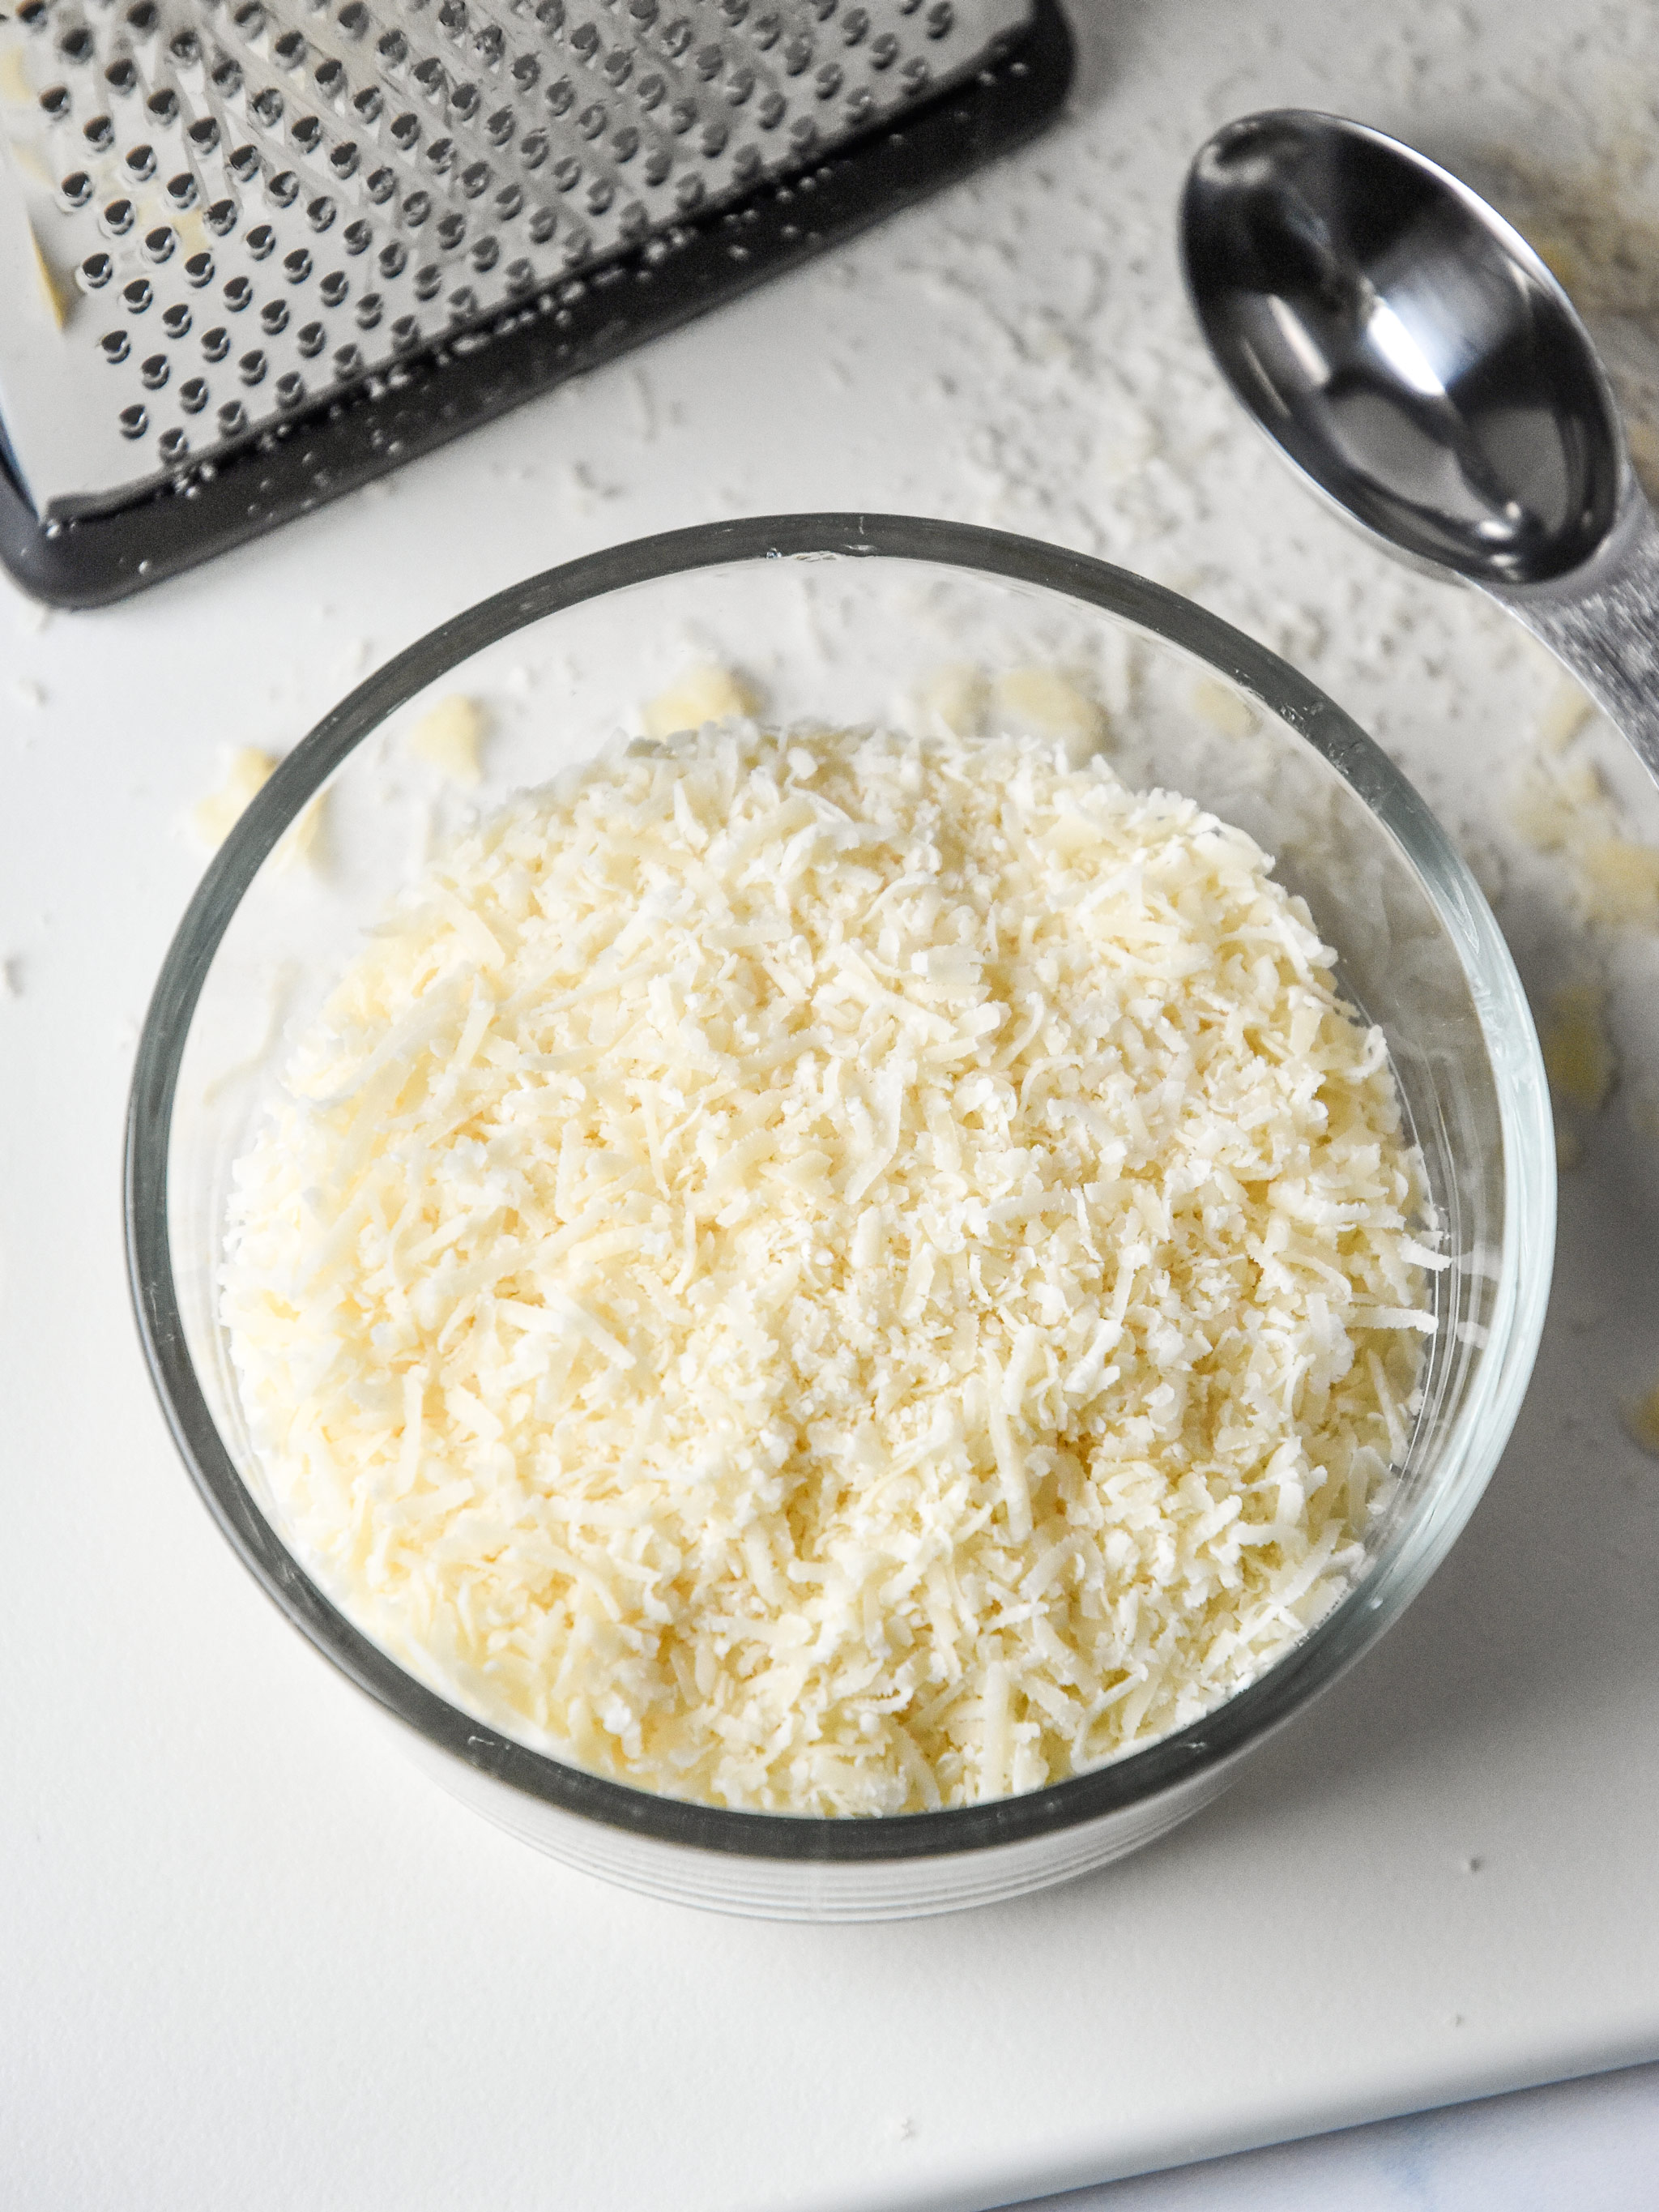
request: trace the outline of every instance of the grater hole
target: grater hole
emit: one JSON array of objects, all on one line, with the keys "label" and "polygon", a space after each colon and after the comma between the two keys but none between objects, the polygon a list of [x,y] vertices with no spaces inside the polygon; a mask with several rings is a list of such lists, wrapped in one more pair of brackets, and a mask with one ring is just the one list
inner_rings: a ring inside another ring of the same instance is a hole
[{"label": "grater hole", "polygon": [[692,42],[694,34],[690,23],[684,17],[673,19],[661,32],[660,43],[664,51],[673,59],[683,55]]},{"label": "grater hole", "polygon": [[429,264],[419,268],[413,280],[413,289],[417,300],[426,301],[434,297],[441,284],[441,272],[437,265]]},{"label": "grater hole", "polygon": [[951,0],[934,0],[934,4],[929,7],[924,20],[927,34],[931,40],[939,40],[947,36],[955,27],[956,16]]},{"label": "grater hole", "polygon": [[250,281],[246,276],[237,276],[228,281],[223,289],[222,295],[228,308],[233,313],[242,313],[252,301],[252,289]]},{"label": "grater hole", "polygon": [[475,117],[480,104],[480,97],[476,87],[469,83],[456,85],[451,95],[450,103],[450,112],[462,122],[470,121]]},{"label": "grater hole", "polygon": [[167,382],[170,368],[168,358],[164,353],[158,353],[147,357],[141,365],[140,378],[144,388],[154,391],[161,388]]},{"label": "grater hole", "polygon": [[222,435],[228,437],[238,434],[246,428],[248,420],[246,410],[240,400],[233,400],[219,407],[216,418]]},{"label": "grater hole", "polygon": [[298,197],[300,188],[298,178],[292,171],[283,171],[270,179],[266,187],[268,196],[280,206],[285,208],[290,206]]},{"label": "grater hole", "polygon": [[234,229],[238,218],[238,210],[234,202],[226,199],[214,203],[206,210],[204,219],[207,228],[219,236],[227,235]]},{"label": "grater hole", "polygon": [[360,164],[359,149],[354,142],[344,142],[332,149],[329,157],[331,167],[342,180],[347,180],[356,173]]},{"label": "grater hole", "polygon": [[409,227],[417,228],[423,225],[431,214],[433,204],[431,195],[424,190],[417,190],[406,194],[403,204],[403,219]]},{"label": "grater hole", "polygon": [[321,62],[314,72],[314,83],[325,98],[331,101],[337,100],[343,94],[347,81],[343,65],[336,59],[330,58]]},{"label": "grater hole", "polygon": [[465,35],[467,27],[466,11],[463,0],[443,0],[438,12],[438,21],[442,29],[453,38],[458,39]]},{"label": "grater hole", "polygon": [[348,343],[337,349],[332,357],[334,370],[337,377],[343,379],[356,375],[360,372],[364,363],[360,349],[354,343]]},{"label": "grater hole", "polygon": [[921,57],[914,57],[902,66],[899,73],[901,80],[912,94],[919,94],[928,83],[931,73],[928,64]]},{"label": "grater hole", "polygon": [[524,205],[524,196],[520,187],[514,184],[509,184],[496,194],[494,204],[498,220],[504,222],[511,221],[520,214]]},{"label": "grater hole", "polygon": [[368,8],[360,0],[349,0],[349,3],[340,9],[336,20],[341,30],[350,39],[359,39],[368,31],[372,19]]},{"label": "grater hole", "polygon": [[351,103],[355,113],[366,124],[371,124],[378,118],[384,105],[383,97],[377,88],[371,87],[356,93]]},{"label": "grater hole", "polygon": [[812,60],[814,50],[811,39],[804,33],[798,33],[787,40],[782,49],[782,57],[786,72],[792,76],[803,74]]},{"label": "grater hole", "polygon": [[547,107],[556,117],[564,115],[574,102],[574,88],[567,79],[560,78],[547,87],[544,97]]},{"label": "grater hole", "polygon": [[58,86],[47,89],[40,96],[40,106],[50,121],[56,122],[64,119],[70,113],[72,103],[68,87]]},{"label": "grater hole", "polygon": [[782,28],[780,17],[775,12],[769,11],[755,19],[750,33],[750,40],[763,52],[769,51],[777,41]]},{"label": "grater hole", "polygon": [[276,61],[285,69],[298,69],[306,59],[307,50],[307,42],[302,33],[296,30],[290,30],[282,34],[276,41],[272,50]]},{"label": "grater hole", "polygon": [[254,349],[240,356],[238,362],[238,373],[243,383],[252,388],[264,380],[268,368],[267,358],[262,350]]},{"label": "grater hole", "polygon": [[153,289],[147,279],[141,277],[131,280],[123,287],[121,297],[128,313],[135,316],[141,314],[147,311],[153,301]]},{"label": "grater hole", "polygon": [[147,144],[140,144],[130,149],[125,158],[125,166],[129,174],[140,182],[148,180],[155,173],[156,163],[153,149]]},{"label": "grater hole", "polygon": [[291,409],[301,404],[306,395],[303,378],[296,371],[288,371],[277,378],[274,388],[275,396],[279,405],[284,409]]},{"label": "grater hole", "polygon": [[333,271],[325,276],[321,281],[319,291],[324,305],[331,308],[337,307],[346,299],[349,289],[349,281],[342,272]]},{"label": "grater hole", "polygon": [[177,397],[180,406],[187,412],[192,414],[199,413],[206,405],[210,396],[209,386],[203,379],[197,377],[189,380],[179,387]]},{"label": "grater hole", "polygon": [[281,300],[269,301],[260,311],[260,325],[267,334],[273,337],[280,335],[287,327],[289,318],[288,307]]},{"label": "grater hole", "polygon": [[174,35],[170,43],[168,51],[173,60],[181,67],[188,68],[198,62],[201,55],[201,43],[198,33],[185,28]]},{"label": "grater hole", "polygon": [[471,249],[471,258],[473,267],[481,273],[485,273],[495,265],[499,258],[499,242],[495,237],[487,235],[476,241]]},{"label": "grater hole", "polygon": [[670,130],[677,136],[682,136],[690,131],[697,119],[697,111],[694,104],[688,100],[677,100],[672,104],[668,111],[667,120]]},{"label": "grater hole", "polygon": [[591,141],[602,135],[605,128],[607,119],[606,112],[604,106],[596,103],[586,108],[579,119],[578,125],[584,137]]},{"label": "grater hole", "polygon": [[514,136],[516,125],[514,118],[509,109],[499,109],[487,119],[484,126],[486,134],[493,143],[499,147],[508,143]]},{"label": "grater hole", "polygon": [[744,21],[749,12],[749,0],[720,0],[720,11],[729,24],[735,27]]},{"label": "grater hole", "polygon": [[644,170],[647,181],[651,185],[659,185],[665,182],[672,171],[672,158],[666,149],[654,149],[647,156]]},{"label": "grater hole", "polygon": [[85,173],[77,171],[64,177],[59,189],[60,199],[68,209],[74,210],[83,207],[91,198],[94,190],[91,179]]},{"label": "grater hole", "polygon": [[207,361],[216,363],[222,361],[228,356],[230,346],[229,333],[222,326],[215,326],[204,333],[201,341],[202,350]]},{"label": "grater hole", "polygon": [[436,227],[436,234],[440,246],[447,252],[458,250],[465,240],[466,226],[465,216],[457,211],[447,214],[441,217]]},{"label": "grater hole", "polygon": [[537,245],[544,245],[553,237],[557,228],[557,216],[554,210],[541,207],[532,213],[526,227],[532,242]]},{"label": "grater hole", "polygon": [[489,25],[480,30],[474,42],[474,50],[487,67],[494,68],[498,66],[504,55],[506,44],[505,33],[498,26]]},{"label": "grater hole", "polygon": [[545,133],[537,131],[526,134],[520,143],[520,158],[525,167],[533,171],[545,161],[549,149],[549,142]]},{"label": "grater hole", "polygon": [[137,81],[137,68],[129,58],[121,57],[108,65],[104,71],[105,81],[118,96],[125,96],[134,89]]},{"label": "grater hole", "polygon": [[421,338],[421,330],[418,319],[412,315],[404,315],[397,319],[391,326],[391,337],[394,349],[400,352],[408,352],[418,345]]},{"label": "grater hole", "polygon": [[700,49],[695,59],[695,66],[698,76],[706,82],[711,82],[720,75],[725,62],[725,56],[720,46],[711,44]]},{"label": "grater hole", "polygon": [[538,57],[526,53],[515,58],[511,65],[511,74],[521,90],[527,92],[532,88],[539,77],[541,64]]},{"label": "grater hole", "polygon": [[127,359],[131,351],[131,345],[127,334],[117,329],[106,334],[100,342],[100,349],[105,358],[112,365],[118,365]]},{"label": "grater hole", "polygon": [[600,44],[599,34],[596,27],[590,23],[585,23],[577,27],[570,34],[568,42],[571,48],[585,64],[590,64]]},{"label": "grater hole", "polygon": [[562,27],[565,18],[564,0],[538,0],[535,13],[538,22],[549,31],[556,31]]},{"label": "grater hole", "polygon": [[421,128],[418,119],[411,112],[404,112],[395,118],[390,127],[390,135],[393,143],[401,152],[409,153],[420,140]]},{"label": "grater hole", "polygon": [[394,30],[384,34],[377,44],[377,55],[386,66],[394,69],[399,67],[406,58],[409,51],[407,40],[402,33]]},{"label": "grater hole", "polygon": [[860,87],[848,96],[843,110],[844,118],[848,128],[855,128],[867,122],[875,110],[875,98],[867,87]]},{"label": "grater hole", "polygon": [[729,103],[734,106],[743,105],[752,94],[757,80],[753,70],[744,67],[734,71],[729,79],[726,89],[726,96]]},{"label": "grater hole", "polygon": [[270,225],[261,223],[247,233],[245,241],[246,250],[252,258],[260,260],[267,258],[274,249],[276,241],[275,231]]},{"label": "grater hole", "polygon": [[787,102],[782,94],[775,91],[766,94],[756,111],[757,120],[762,130],[769,131],[776,128],[787,112]]},{"label": "grater hole", "polygon": [[319,234],[327,231],[333,224],[337,216],[336,202],[325,196],[320,196],[309,202],[307,211],[307,218],[311,228]]},{"label": "grater hole", "polygon": [[724,150],[728,142],[729,134],[728,128],[724,122],[714,120],[705,125],[699,140],[700,149],[704,157],[712,160],[717,158]]},{"label": "grater hole", "polygon": [[363,219],[356,219],[347,226],[342,234],[342,241],[348,253],[356,255],[367,251],[372,241],[373,234],[371,226]]},{"label": "grater hole", "polygon": [[440,174],[447,173],[453,164],[455,149],[452,139],[444,137],[432,143],[428,148],[426,157],[428,165]]},{"label": "grater hole", "polygon": [[649,226],[649,219],[643,204],[635,201],[624,207],[618,218],[618,231],[624,240],[632,242],[644,235]]},{"label": "grater hole", "polygon": [[412,80],[428,100],[434,103],[442,99],[445,90],[445,76],[441,64],[434,58],[428,57],[418,63],[411,72]]},{"label": "grater hole", "polygon": [[551,173],[552,179],[561,191],[568,192],[580,182],[582,172],[580,164],[573,157],[564,156],[555,164]]},{"label": "grater hole", "polygon": [[291,284],[297,285],[304,283],[310,276],[313,264],[308,250],[302,247],[295,249],[284,257],[283,266],[284,277]]},{"label": "grater hole", "polygon": [[303,357],[314,358],[323,349],[325,340],[325,330],[321,323],[313,321],[302,326],[296,334],[296,346]]},{"label": "grater hole", "polygon": [[216,91],[227,100],[234,96],[240,88],[242,82],[242,72],[237,63],[227,57],[222,57],[216,64],[211,72],[211,81]]},{"label": "grater hole", "polygon": [[168,181],[165,189],[168,199],[175,208],[182,211],[187,210],[194,206],[198,196],[196,180],[187,173],[180,173]]},{"label": "grater hole", "polygon": [[469,198],[477,198],[486,190],[491,179],[491,172],[488,165],[482,161],[471,165],[462,173],[459,180],[463,191]]},{"label": "grater hole", "polygon": [[407,250],[400,244],[393,242],[382,249],[378,258],[378,265],[381,276],[389,283],[402,273],[407,264],[408,258]]},{"label": "grater hole", "polygon": [[705,193],[702,180],[695,174],[689,173],[681,177],[675,188],[675,203],[683,212],[690,212],[702,203]]},{"label": "grater hole", "polygon": [[33,32],[44,27],[48,17],[47,0],[24,0],[24,4],[16,10],[17,20],[22,23],[27,30]]},{"label": "grater hole", "polygon": [[447,303],[452,320],[459,321],[467,319],[477,313],[478,305],[476,294],[470,286],[461,286],[450,295]]},{"label": "grater hole", "polygon": [[789,136],[797,155],[805,155],[816,146],[819,135],[816,123],[809,118],[800,117],[790,125]]},{"label": "grater hole", "polygon": [[322,137],[322,125],[315,117],[305,117],[293,125],[290,135],[293,142],[306,155],[314,155]]},{"label": "grater hole", "polygon": [[826,21],[835,14],[839,0],[808,0],[808,4],[820,21]]},{"label": "grater hole", "polygon": [[155,264],[161,264],[170,258],[177,244],[176,233],[168,226],[162,225],[153,228],[144,236],[143,251],[147,258]]},{"label": "grater hole", "polygon": [[58,41],[58,52],[65,60],[75,64],[82,64],[92,58],[94,44],[92,33],[83,25],[71,28]]},{"label": "grater hole", "polygon": [[819,70],[814,78],[814,91],[820,100],[830,100],[841,90],[844,79],[843,70],[837,64],[828,64]]},{"label": "grater hole", "polygon": [[585,228],[576,228],[567,234],[564,244],[564,259],[568,266],[574,265],[586,259],[592,251],[592,242],[591,235]]},{"label": "grater hole", "polygon": [[629,0],[629,12],[631,18],[643,28],[647,28],[654,21],[659,12],[657,0]]},{"label": "grater hole", "polygon": [[372,173],[365,181],[364,188],[371,202],[376,204],[382,204],[391,198],[395,190],[395,174],[390,168],[383,167]]},{"label": "grater hole", "polygon": [[161,127],[170,126],[176,119],[180,110],[177,94],[169,88],[165,87],[150,94],[146,102],[147,111],[154,121]]},{"label": "grater hole", "polygon": [[134,403],[121,410],[118,419],[121,434],[130,440],[137,440],[144,434],[148,428],[149,419],[146,409],[140,404]]},{"label": "grater hole", "polygon": [[106,151],[113,142],[114,133],[112,121],[106,115],[92,118],[83,127],[83,137],[88,144],[96,151]]},{"label": "grater hole", "polygon": [[217,124],[210,118],[204,118],[191,123],[186,134],[198,153],[204,155],[210,153],[218,144],[220,134]]},{"label": "grater hole", "polygon": [[246,144],[233,150],[227,158],[227,167],[237,180],[245,184],[251,182],[259,173],[259,163],[257,152],[252,146]]},{"label": "grater hole", "polygon": [[163,460],[170,465],[175,465],[187,457],[189,451],[189,441],[185,432],[175,426],[161,433],[158,440],[158,451]]},{"label": "grater hole", "polygon": [[842,21],[842,35],[846,46],[852,46],[859,45],[867,36],[870,27],[870,19],[867,10],[861,7],[856,7],[848,10]]},{"label": "grater hole", "polygon": [[870,66],[878,70],[885,70],[897,57],[900,48],[898,38],[891,33],[882,33],[872,41],[869,52]]},{"label": "grater hole", "polygon": [[169,338],[177,341],[189,334],[192,319],[191,310],[187,305],[179,303],[169,307],[163,312],[162,323]]},{"label": "grater hole", "polygon": [[519,258],[507,264],[504,273],[504,281],[508,292],[515,295],[520,295],[532,288],[534,281],[534,271],[532,264],[527,259]]},{"label": "grater hole", "polygon": [[738,149],[733,159],[733,175],[739,183],[749,183],[758,176],[763,166],[760,150],[752,145],[745,145]]},{"label": "grater hole", "polygon": [[188,283],[193,287],[200,289],[210,282],[215,273],[215,264],[211,253],[203,251],[190,257],[184,264],[185,273]]},{"label": "grater hole", "polygon": [[102,228],[112,236],[123,236],[131,229],[135,216],[133,203],[123,197],[107,203],[100,217]]}]

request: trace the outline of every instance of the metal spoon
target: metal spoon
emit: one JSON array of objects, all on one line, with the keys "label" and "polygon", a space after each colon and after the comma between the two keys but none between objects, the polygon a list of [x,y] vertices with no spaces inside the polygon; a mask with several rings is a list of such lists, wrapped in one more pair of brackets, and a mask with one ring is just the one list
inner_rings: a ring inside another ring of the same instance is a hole
[{"label": "metal spoon", "polygon": [[1659,526],[1632,473],[1616,403],[1589,337],[1559,284],[1517,232],[1460,180],[1414,151],[1366,125],[1289,109],[1250,116],[1224,127],[1196,155],[1182,198],[1181,242],[1188,289],[1204,335],[1234,391],[1281,450],[1340,510],[1414,565],[1459,575],[1487,592],[1550,647],[1603,707],[1659,781]]}]

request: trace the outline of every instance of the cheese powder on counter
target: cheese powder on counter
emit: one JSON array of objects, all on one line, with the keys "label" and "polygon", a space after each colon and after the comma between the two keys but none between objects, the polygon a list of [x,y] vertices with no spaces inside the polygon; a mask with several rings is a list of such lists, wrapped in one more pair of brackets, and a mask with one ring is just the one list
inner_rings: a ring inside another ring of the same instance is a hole
[{"label": "cheese powder on counter", "polygon": [[1340,1594],[1407,1440],[1425,1335],[1423,1197],[1382,1042],[1336,997],[1329,952],[1252,842],[1179,796],[1131,793],[1104,764],[1013,741],[726,728],[613,752],[486,820],[392,906],[294,1054],[274,1113],[235,1172],[222,1310],[270,1492],[301,1557],[367,1633],[470,1710],[524,1741],[646,1790],[729,1806],[823,1814],[889,1814],[982,1801],[1059,1780],[1199,1716],[1284,1652]]}]

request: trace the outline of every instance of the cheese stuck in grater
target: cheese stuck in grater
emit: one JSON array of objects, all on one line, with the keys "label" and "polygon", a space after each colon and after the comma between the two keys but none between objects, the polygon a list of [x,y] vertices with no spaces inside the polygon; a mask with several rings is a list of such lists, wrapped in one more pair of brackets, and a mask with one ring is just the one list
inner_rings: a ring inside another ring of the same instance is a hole
[{"label": "cheese stuck in grater", "polygon": [[0,113],[10,157],[0,193],[0,286],[17,306],[0,341],[0,411],[12,474],[43,521],[96,513],[244,446],[264,430],[474,332],[506,308],[631,252],[878,125],[975,70],[1031,13],[1030,0],[26,0],[0,27]]}]

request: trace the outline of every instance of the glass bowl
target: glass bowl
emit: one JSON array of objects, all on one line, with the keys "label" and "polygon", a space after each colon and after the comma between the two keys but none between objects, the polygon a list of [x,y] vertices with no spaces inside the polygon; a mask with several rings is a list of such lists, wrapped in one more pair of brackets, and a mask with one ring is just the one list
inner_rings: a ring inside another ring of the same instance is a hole
[{"label": "glass bowl", "polygon": [[[263,1589],[453,1790],[508,1830],[571,1864],[659,1896],[752,1915],[832,1920],[908,1917],[1009,1896],[1087,1870],[1149,1841],[1217,1794],[1250,1749],[1309,1704],[1395,1621],[1449,1551],[1497,1463],[1519,1407],[1543,1322],[1553,1244],[1555,1158],[1545,1078],[1528,1008],[1504,941],[1471,875],[1417,793],[1346,715],[1276,656],[1174,593],[1085,556],[998,532],[906,518],[829,514],[738,520],[666,534],[593,555],[535,577],[446,623],[362,684],[283,762],[208,870],[163,965],[138,1050],[128,1128],[125,1217],[136,1312],[158,1392],[186,1465],[218,1522]],[[1168,784],[1251,833],[1338,953],[1340,985],[1385,1036],[1452,1265],[1435,1277],[1438,1324],[1426,1357],[1421,1402],[1390,1504],[1376,1516],[1352,1586],[1287,1654],[1199,1721],[1072,1779],[971,1808],[840,1820],[732,1810],[648,1794],[531,1749],[415,1677],[351,1623],[289,1547],[251,1444],[215,1302],[230,1169],[270,1098],[284,1031],[313,1015],[357,939],[453,820],[591,755],[647,699],[698,660],[735,668],[763,689],[769,721],[906,725],[921,688],[953,665],[1064,669],[1107,707],[1109,754],[1128,782]],[[397,738],[434,699],[458,691],[489,703],[486,781],[470,799],[410,763]],[[286,832],[326,792],[318,866],[287,866]]]}]

